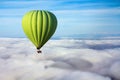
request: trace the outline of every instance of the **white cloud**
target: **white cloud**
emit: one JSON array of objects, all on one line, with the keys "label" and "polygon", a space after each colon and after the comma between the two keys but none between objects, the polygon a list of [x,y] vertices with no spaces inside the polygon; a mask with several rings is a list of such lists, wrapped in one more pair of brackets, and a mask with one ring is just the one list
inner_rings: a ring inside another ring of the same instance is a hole
[{"label": "white cloud", "polygon": [[[68,40],[67,39],[57,40],[51,40],[48,42],[46,44],[42,49],[42,54],[37,54],[35,48],[31,42],[26,39],[22,38],[0,38],[0,43],[1,41],[0,48],[0,74],[0,79],[3,80],[31,80],[29,79],[36,80],[88,80],[86,79],[93,80],[111,80],[111,78],[117,79],[119,80],[120,79],[119,75],[120,69],[119,71],[120,64],[119,66],[120,60],[120,52],[119,54],[120,48],[120,40],[76,40],[72,39]],[[103,48],[101,50],[101,47],[105,47]]]},{"label": "white cloud", "polygon": [[120,60],[119,60],[115,62],[114,63],[111,67],[110,69],[111,75],[112,76],[115,78],[120,79],[120,68],[119,70],[120,66]]},{"label": "white cloud", "polygon": [[75,71],[75,72],[70,73],[66,75],[64,75],[66,76],[58,80],[109,80],[111,79],[107,77],[103,77],[99,75],[92,73],[92,74],[88,72],[79,72]]},{"label": "white cloud", "polygon": [[[70,13],[71,14],[75,14],[88,15],[88,16],[93,15],[99,15],[97,14],[101,15],[99,14],[103,15],[108,14],[115,15],[120,13],[120,9],[118,8],[107,8],[103,9],[91,9],[87,10],[89,9],[77,10],[58,10],[54,12],[63,14],[67,13],[66,14]],[[111,12],[113,13],[110,13]]]}]

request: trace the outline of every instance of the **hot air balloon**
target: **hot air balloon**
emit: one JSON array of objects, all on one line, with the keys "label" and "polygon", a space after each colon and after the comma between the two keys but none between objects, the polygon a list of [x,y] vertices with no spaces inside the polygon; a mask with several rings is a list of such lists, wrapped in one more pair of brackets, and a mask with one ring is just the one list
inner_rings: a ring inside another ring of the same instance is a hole
[{"label": "hot air balloon", "polygon": [[33,10],[29,12],[24,15],[22,21],[22,27],[24,32],[30,41],[34,44],[38,51],[36,52],[41,53],[40,48],[41,50],[41,48],[52,36],[55,32],[57,25],[57,21],[56,16],[52,13],[48,11],[42,10]]}]

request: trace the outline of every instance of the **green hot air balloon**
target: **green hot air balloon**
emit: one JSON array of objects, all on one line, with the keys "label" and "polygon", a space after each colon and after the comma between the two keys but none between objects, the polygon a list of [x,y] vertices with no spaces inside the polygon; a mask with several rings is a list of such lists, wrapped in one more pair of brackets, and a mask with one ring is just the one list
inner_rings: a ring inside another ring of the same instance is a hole
[{"label": "green hot air balloon", "polygon": [[36,47],[38,51],[38,53],[41,53],[40,49],[51,37],[54,33],[56,29],[57,25],[57,20],[54,14],[48,11],[42,10],[33,10],[25,14],[22,20],[22,26],[24,31],[26,35],[30,40]]}]

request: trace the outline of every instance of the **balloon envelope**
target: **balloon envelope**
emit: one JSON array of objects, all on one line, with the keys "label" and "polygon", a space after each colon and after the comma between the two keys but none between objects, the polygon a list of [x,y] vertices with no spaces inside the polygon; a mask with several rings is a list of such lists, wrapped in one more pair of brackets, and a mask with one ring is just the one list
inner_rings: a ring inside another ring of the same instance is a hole
[{"label": "balloon envelope", "polygon": [[48,11],[40,10],[35,10],[31,11],[25,14],[22,20],[22,25],[24,32],[26,35],[36,47],[38,49],[40,49],[51,37],[54,33],[56,29],[57,25],[57,20],[54,14]]}]

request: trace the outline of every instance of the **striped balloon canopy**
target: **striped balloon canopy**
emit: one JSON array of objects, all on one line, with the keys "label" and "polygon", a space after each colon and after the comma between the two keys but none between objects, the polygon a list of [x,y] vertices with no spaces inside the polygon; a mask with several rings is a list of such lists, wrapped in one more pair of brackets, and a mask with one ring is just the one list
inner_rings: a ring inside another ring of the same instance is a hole
[{"label": "striped balloon canopy", "polygon": [[57,26],[57,21],[56,16],[52,13],[48,11],[42,10],[33,10],[29,12],[24,15],[22,20],[22,24],[23,30],[26,35],[31,42],[35,45],[38,50],[51,38],[55,31]]}]

